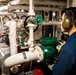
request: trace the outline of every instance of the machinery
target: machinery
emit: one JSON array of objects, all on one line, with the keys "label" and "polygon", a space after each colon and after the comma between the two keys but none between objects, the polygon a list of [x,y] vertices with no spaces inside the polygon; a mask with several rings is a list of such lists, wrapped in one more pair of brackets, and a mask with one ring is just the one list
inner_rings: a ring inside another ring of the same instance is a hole
[{"label": "machinery", "polygon": [[[9,32],[10,32],[8,36],[5,38],[8,40],[8,37],[10,42],[8,43],[8,41],[6,41],[7,44],[9,44],[9,46],[6,45],[4,49],[3,47],[1,48],[0,49],[0,53],[1,59],[0,57],[1,65],[0,63],[1,71],[1,75],[11,75],[11,73],[13,73],[17,75],[17,74],[20,75],[20,73],[18,74],[21,64],[25,63],[29,63],[30,61],[34,61],[34,60],[38,63],[43,62],[41,61],[46,61],[47,63],[47,59],[49,59],[55,57],[55,55],[57,55],[56,45],[57,41],[57,38],[55,37],[46,37],[40,38],[40,43],[39,45],[35,45],[34,42],[34,37],[33,35],[34,33],[43,22],[43,19],[41,15],[37,15],[36,17],[33,9],[33,0],[29,0],[29,9],[28,16],[24,16],[26,17],[24,22],[24,26],[21,26],[25,30],[29,33],[29,37],[28,37],[29,39],[25,41],[24,40],[22,37],[22,33],[21,32],[17,33],[19,34],[18,37],[18,44],[17,42],[16,38],[17,39],[16,35],[17,37],[16,30],[16,26],[17,24],[15,25],[16,22],[14,22],[18,20],[13,21],[9,21],[5,24],[8,24],[8,22],[11,23],[13,22],[14,25],[10,24],[12,25],[8,25],[9,30],[10,28]],[[24,47],[25,47],[29,50],[25,51],[23,51],[18,53],[17,49],[21,46]],[[34,75],[35,71],[34,69],[31,73],[31,70],[28,74],[28,72],[22,74],[21,72],[21,75]],[[19,20],[18,24],[19,28],[21,24],[22,24],[21,20]],[[43,74],[40,70],[41,75],[43,75]],[[6,29],[7,31],[7,27],[5,27]]]}]

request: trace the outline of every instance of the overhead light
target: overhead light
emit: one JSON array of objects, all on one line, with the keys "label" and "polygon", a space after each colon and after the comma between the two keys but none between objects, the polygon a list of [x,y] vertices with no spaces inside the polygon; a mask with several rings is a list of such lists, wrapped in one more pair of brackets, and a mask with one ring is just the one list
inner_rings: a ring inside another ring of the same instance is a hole
[{"label": "overhead light", "polygon": [[21,11],[17,9],[15,12],[19,12]]},{"label": "overhead light", "polygon": [[22,12],[24,12],[23,8],[21,11]]},{"label": "overhead light", "polygon": [[57,13],[53,12],[53,16],[57,15],[55,14]]}]

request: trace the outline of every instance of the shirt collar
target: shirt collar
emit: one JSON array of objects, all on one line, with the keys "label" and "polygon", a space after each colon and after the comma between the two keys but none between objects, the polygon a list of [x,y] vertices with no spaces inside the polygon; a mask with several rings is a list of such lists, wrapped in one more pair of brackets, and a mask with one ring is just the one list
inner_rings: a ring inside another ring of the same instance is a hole
[{"label": "shirt collar", "polygon": [[71,40],[73,37],[76,37],[76,32],[72,33],[68,38],[67,41]]}]

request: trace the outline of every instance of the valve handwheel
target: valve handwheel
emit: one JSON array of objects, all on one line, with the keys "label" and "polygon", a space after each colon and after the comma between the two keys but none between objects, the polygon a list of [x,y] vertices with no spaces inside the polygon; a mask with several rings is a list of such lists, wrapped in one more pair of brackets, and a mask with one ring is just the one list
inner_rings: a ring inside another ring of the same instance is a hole
[{"label": "valve handwheel", "polygon": [[30,16],[27,16],[24,22],[24,28],[29,32],[28,26],[28,22],[30,22],[35,25],[34,32],[37,30],[42,23],[43,21],[43,17],[40,15],[38,15],[34,17],[33,16],[31,20]]}]

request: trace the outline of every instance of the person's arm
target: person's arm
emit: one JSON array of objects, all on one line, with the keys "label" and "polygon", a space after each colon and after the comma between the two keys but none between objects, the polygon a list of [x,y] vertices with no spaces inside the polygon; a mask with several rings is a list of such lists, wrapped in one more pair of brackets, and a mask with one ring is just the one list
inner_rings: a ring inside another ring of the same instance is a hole
[{"label": "person's arm", "polygon": [[65,50],[66,51],[62,50],[60,51],[62,52],[60,52],[58,60],[52,68],[53,74],[54,75],[68,75],[68,74],[71,69],[73,64],[74,64],[75,60],[75,58],[73,54],[72,53]]}]

